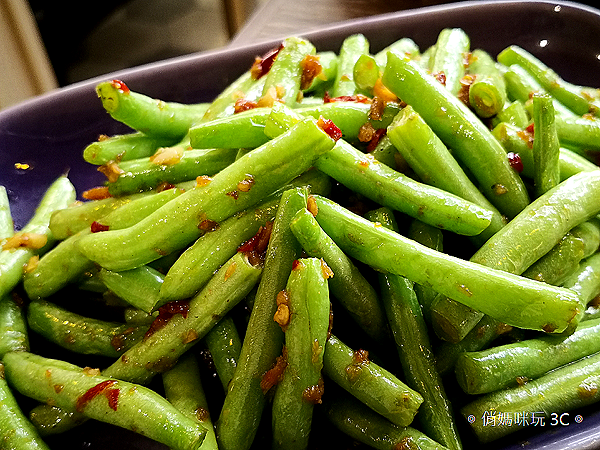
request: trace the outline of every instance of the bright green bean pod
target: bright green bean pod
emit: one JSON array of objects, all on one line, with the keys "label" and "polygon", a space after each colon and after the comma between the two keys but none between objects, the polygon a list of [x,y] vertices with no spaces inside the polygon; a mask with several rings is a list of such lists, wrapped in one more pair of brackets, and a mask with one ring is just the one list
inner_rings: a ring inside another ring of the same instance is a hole
[{"label": "bright green bean pod", "polygon": [[600,146],[599,142],[600,136],[600,121],[598,118],[576,117],[563,117],[557,116],[555,125],[559,141],[563,146],[576,149],[580,148],[588,150],[592,150],[596,151],[600,150]]},{"label": "bright green bean pod", "polygon": [[208,108],[209,104],[184,104],[173,102],[167,102],[149,97],[143,94],[132,91],[120,80],[99,83],[96,87],[96,93],[101,100],[104,108],[114,119],[127,125],[135,130],[160,139],[171,139],[177,141],[183,139],[187,133],[188,129],[204,115]]},{"label": "bright green bean pod", "polygon": [[375,54],[375,59],[379,68],[383,69],[386,65],[387,61],[387,54],[389,51],[402,52],[408,55],[412,59],[417,59],[421,56],[419,46],[410,38],[405,37],[396,41]]},{"label": "bright green bean pod", "polygon": [[444,84],[451,94],[456,96],[461,88],[461,80],[465,74],[465,66],[466,56],[470,49],[470,38],[461,28],[444,28],[439,34],[435,45],[436,51],[429,60],[429,69],[434,74],[444,73],[445,79]]},{"label": "bright green bean pod", "polygon": [[313,257],[322,258],[335,274],[329,281],[331,294],[348,313],[365,333],[377,342],[383,342],[389,335],[384,312],[377,293],[373,287],[360,272],[356,266],[321,228],[314,217],[306,208],[299,211],[290,223],[291,229],[307,254]]},{"label": "bright green bean pod", "polygon": [[498,61],[506,66],[517,64],[521,66],[537,80],[551,95],[578,115],[582,115],[590,112],[590,101],[583,93],[582,87],[574,85],[565,81],[555,72],[534,56],[522,48],[515,45],[511,45],[499,53],[497,57]]},{"label": "bright green bean pod", "polygon": [[27,312],[27,323],[32,330],[52,342],[75,353],[100,355],[110,357],[118,357],[128,349],[141,340],[148,327],[140,326],[135,327],[127,324],[112,322],[85,317],[67,310],[49,302],[43,301],[34,301],[29,304]]},{"label": "bright green bean pod", "polygon": [[[488,314],[506,323],[523,328],[560,332],[564,330],[580,310],[577,293],[569,290],[548,285],[437,252],[389,230],[376,226],[327,199],[315,196],[319,210],[316,219],[324,230],[348,255],[378,270],[403,276],[414,282],[430,286],[436,291],[470,307]],[[515,315],[514,310],[520,310],[523,314]]]},{"label": "bright green bean pod", "polygon": [[380,76],[380,70],[374,57],[369,54],[361,54],[357,60],[353,69],[353,78],[357,88],[361,91],[372,94],[372,90]]},{"label": "bright green bean pod", "polygon": [[488,53],[481,49],[473,50],[469,59],[468,73],[476,78],[469,88],[469,103],[479,117],[486,118],[494,116],[504,109],[507,99],[506,88],[504,78],[498,69],[495,61]]},{"label": "bright green bean pod", "polygon": [[397,149],[392,143],[387,133],[381,137],[376,147],[370,152],[374,159],[381,163],[386,165],[391,168],[398,170],[396,161],[399,155]]},{"label": "bright green bean pod", "polygon": [[140,132],[132,132],[134,133],[110,136],[101,136],[97,141],[90,144],[83,150],[83,159],[91,164],[100,165],[106,164],[112,161],[124,161],[152,156],[160,147],[169,146],[173,145],[177,143],[177,139],[165,140],[158,139],[146,135]]},{"label": "bright green bean pod", "polygon": [[174,364],[179,356],[196,343],[236,304],[241,301],[259,279],[262,269],[252,265],[244,254],[238,253],[219,269],[206,287],[189,302],[189,308],[186,314],[177,314],[171,318],[165,326],[155,331],[126,352],[102,373],[108,376],[143,383],[149,381],[155,374],[163,371]]},{"label": "bright green bean pod", "polygon": [[19,305],[11,296],[7,295],[0,299],[0,360],[6,352],[13,351],[29,351],[29,342],[27,326],[25,315],[22,309],[22,305]]},{"label": "bright green bean pod", "polygon": [[65,362],[46,358],[28,352],[12,352],[5,355],[4,361],[6,378],[9,384],[23,394],[39,401],[50,402],[68,410],[78,411],[88,417],[129,429],[176,449],[184,450],[199,449],[207,431],[196,422],[181,413],[165,399],[149,389],[139,385],[98,375],[91,376],[86,370]]},{"label": "bright green bean pod", "polygon": [[583,322],[577,328],[574,333],[567,337],[557,336],[543,336],[497,347],[477,352],[467,352],[460,355],[456,362],[455,373],[459,384],[464,391],[469,394],[482,394],[491,392],[520,384],[539,377],[549,371],[600,351],[600,318]]},{"label": "bright green bean pod", "polygon": [[50,218],[49,227],[54,237],[58,240],[63,240],[90,226],[93,222],[98,220],[119,207],[145,195],[150,195],[150,193],[141,193],[127,196],[117,197],[110,197],[102,199],[77,202],[65,208],[55,211]]},{"label": "bright green bean pod", "polygon": [[164,275],[155,269],[146,265],[130,270],[119,272],[111,271],[101,268],[98,274],[99,278],[110,291],[131,305],[136,307],[148,313],[151,313],[163,304],[160,297],[160,290],[164,280]]},{"label": "bright green bean pod", "polygon": [[434,441],[420,431],[414,428],[397,426],[350,397],[335,400],[326,404],[327,417],[332,424],[341,431],[355,439],[371,447],[381,450],[393,450],[409,445],[416,450],[443,450],[447,448]]},{"label": "bright green bean pod", "polygon": [[392,274],[379,274],[382,299],[394,338],[407,384],[423,396],[423,403],[419,410],[418,419],[424,432],[433,439],[451,449],[461,449],[462,445],[458,432],[451,406],[440,375],[437,371],[431,346],[427,332],[427,328],[413,287],[413,283],[405,278]]},{"label": "bright green bean pod", "polygon": [[75,189],[67,177],[61,176],[50,185],[39,203],[33,216],[29,221],[19,232],[24,233],[32,233],[45,235],[48,243],[38,250],[23,247],[0,251],[0,299],[9,293],[22,279],[24,267],[32,256],[42,254],[54,244],[55,240],[48,226],[50,217],[55,210],[65,208],[75,200]]},{"label": "bright green bean pod", "polygon": [[124,230],[107,231],[86,236],[78,241],[78,247],[87,257],[110,270],[126,270],[145,264],[188,245],[203,234],[234,214],[256,204],[312,166],[316,158],[333,147],[334,141],[317,125],[316,121],[307,119],[301,122],[285,133],[239,159],[213,177],[208,185],[190,190],[131,227]]},{"label": "bright green bean pod", "polygon": [[511,124],[518,128],[523,129],[529,125],[530,121],[527,111],[523,103],[516,99],[515,101],[505,104],[505,107],[494,116],[491,120],[492,127],[494,127],[503,122]]},{"label": "bright green bean pod", "polygon": [[485,196],[503,214],[510,218],[514,217],[530,202],[525,185],[519,176],[512,168],[501,145],[491,134],[490,130],[457,98],[415,63],[404,56],[390,52],[383,78],[384,85],[400,98],[413,107],[447,146],[452,149],[457,158],[470,170],[477,179]]},{"label": "bright green bean pod", "polygon": [[273,226],[272,233],[264,263],[263,275],[257,289],[242,348],[236,371],[230,383],[217,424],[217,436],[220,449],[249,449],[255,437],[267,399],[261,382],[264,375],[271,369],[282,352],[283,333],[280,327],[273,319],[277,309],[276,298],[279,292],[285,288],[291,272],[293,261],[301,256],[301,248],[288,225],[297,212],[307,205],[308,192],[304,189],[295,189],[284,192]]},{"label": "bright green bean pod", "polygon": [[11,237],[14,233],[14,225],[10,208],[10,205],[6,189],[4,186],[0,186],[0,244],[2,240]]},{"label": "bright green bean pod", "polygon": [[240,97],[240,93],[244,96],[257,90],[261,93],[264,85],[265,78],[255,79],[249,70],[241,75],[227,86],[212,102],[202,117],[201,122],[213,120],[217,118],[232,115],[235,111],[235,103]]},{"label": "bright green bean pod", "polygon": [[[273,109],[278,110],[283,104],[277,103],[271,108],[262,107],[241,112],[234,115],[196,125],[190,129],[191,146],[195,148],[222,148],[226,147],[235,148],[253,148],[262,145],[275,135],[272,133],[268,133],[265,127]],[[293,111],[301,116],[317,119],[322,116],[334,122],[342,132],[342,138],[351,141],[356,141],[361,126],[369,121],[375,129],[385,128],[391,121],[400,108],[395,102],[386,105],[382,118],[374,121],[369,118],[370,105],[366,103],[343,101],[306,106],[297,106]]]},{"label": "bright green bean pod", "polygon": [[560,181],[560,170],[559,157],[560,149],[559,140],[555,124],[555,115],[551,97],[548,95],[537,93],[533,95],[533,115],[534,133],[533,148],[534,170],[534,184],[537,195],[541,195],[557,185]]},{"label": "bright green bean pod", "polygon": [[277,99],[288,105],[294,105],[298,100],[298,95],[300,91],[302,74],[303,72],[302,62],[307,55],[313,55],[317,52],[315,48],[308,40],[293,36],[285,39],[282,43],[283,47],[279,51],[271,67],[265,77],[265,83],[263,95],[268,95],[270,89],[275,88],[276,91],[284,91],[276,94]]},{"label": "bright green bean pod", "polygon": [[165,392],[165,398],[181,412],[194,420],[198,421],[207,431],[207,432],[200,448],[202,450],[218,450],[215,433],[209,411],[204,389],[200,379],[200,371],[194,355],[190,354],[185,354],[172,369],[162,374],[163,385]]},{"label": "bright green bean pod", "polygon": [[333,335],[328,340],[325,348],[323,374],[371,409],[398,426],[408,426],[413,420],[423,401],[421,394],[408,386],[389,371],[372,361],[368,360],[368,352],[364,350],[354,350]]},{"label": "bright green bean pod", "polygon": [[[283,188],[255,207],[239,213],[222,222],[217,229],[205,234],[183,252],[167,273],[160,292],[161,302],[178,300],[192,296],[209,280],[215,270],[237,251],[239,245],[251,238],[258,232],[259,228],[275,217],[281,195],[286,188]],[[316,170],[310,170],[291,182],[287,187],[309,186],[311,192],[326,195],[330,188],[330,182],[327,176]]]},{"label": "bright green bean pod", "polygon": [[[471,181],[443,143],[417,112],[409,105],[400,112],[388,128],[387,134],[394,145],[423,182],[444,190],[492,211],[491,223],[481,234],[478,239],[482,243],[504,226],[504,220],[499,211],[494,207]],[[420,217],[416,217],[421,221],[427,222]]]},{"label": "bright green bean pod", "polygon": [[273,400],[272,418],[273,440],[273,448],[288,449],[307,449],[310,432],[314,405],[320,403],[323,389],[323,382],[321,373],[328,331],[330,309],[328,283],[328,276],[323,269],[321,260],[314,258],[300,258],[294,264],[285,291],[287,295],[284,303],[279,305],[279,311],[287,310],[287,322],[284,318],[280,324],[284,326],[286,365],[281,380],[277,385]]},{"label": "bright green bean pod", "polygon": [[121,196],[156,189],[161,183],[175,184],[195,179],[199,176],[212,176],[229,165],[234,161],[237,151],[230,148],[224,149],[192,150],[181,148],[181,158],[174,163],[169,162],[162,164],[153,161],[153,157],[127,161],[117,164],[119,175],[115,181],[108,181],[108,189],[110,194],[114,196]]},{"label": "bright green bean pod", "polygon": [[[24,278],[24,287],[30,298],[44,298],[49,296],[71,283],[75,282],[94,266],[93,262],[79,251],[78,246],[79,240],[92,234],[91,226],[60,242],[41,258],[33,270],[28,272]],[[184,190],[175,187],[150,196],[143,196],[121,206],[99,219],[101,227],[105,227],[113,230],[122,229],[133,225],[173,199],[183,194]]]},{"label": "bright green bean pod", "polygon": [[229,383],[234,375],[241,351],[242,341],[233,320],[230,316],[226,316],[209,331],[205,337],[205,342],[214,362],[215,370],[226,392]]},{"label": "bright green bean pod", "polygon": [[[488,394],[470,403],[461,409],[461,414],[466,418],[475,417],[474,421],[468,420],[473,430],[481,442],[489,442],[523,428],[527,424],[531,426],[533,421],[543,418],[549,422],[553,419],[563,418],[562,414],[577,408],[597,402],[600,398],[597,386],[600,381],[600,354],[596,353],[577,362],[564,366],[521,386]],[[500,414],[514,419],[499,421]],[[493,419],[494,426],[491,425]]]},{"label": "bright green bean pod", "polygon": [[357,87],[354,81],[353,74],[355,63],[361,55],[369,53],[369,43],[366,37],[361,34],[354,34],[345,38],[339,51],[338,60],[338,70],[334,82],[332,92],[332,97],[349,96],[354,96],[357,92]]},{"label": "bright green bean pod", "polygon": [[[44,442],[36,429],[23,413],[3,375],[0,378],[0,431],[2,448],[20,450],[51,450]],[[3,374],[4,368],[0,362],[0,370]]]}]

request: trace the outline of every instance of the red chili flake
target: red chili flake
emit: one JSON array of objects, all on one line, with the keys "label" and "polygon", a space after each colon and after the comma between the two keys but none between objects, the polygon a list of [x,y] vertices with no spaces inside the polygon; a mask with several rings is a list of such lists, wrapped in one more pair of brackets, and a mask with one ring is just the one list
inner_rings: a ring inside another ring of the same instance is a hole
[{"label": "red chili flake", "polygon": [[109,225],[104,225],[96,221],[93,221],[90,227],[90,231],[93,233],[108,231],[109,229]]},{"label": "red chili flake", "polygon": [[444,72],[440,72],[433,74],[434,78],[443,85],[445,86],[446,84],[446,76]]},{"label": "red chili flake", "polygon": [[253,237],[241,244],[238,248],[238,252],[244,253],[250,260],[251,264],[256,265],[260,264],[264,260],[266,252],[272,231],[273,225],[273,221],[269,221],[265,225],[260,227],[257,233]]},{"label": "red chili flake", "polygon": [[268,73],[280,50],[285,46],[281,43],[279,47],[271,49],[261,57],[256,57],[254,62],[250,70],[253,78],[257,80],[259,79],[267,73]]},{"label": "red chili flake", "polygon": [[520,156],[518,153],[510,152],[507,155],[509,162],[510,166],[518,173],[521,173],[524,169],[522,161]]},{"label": "red chili flake", "polygon": [[317,125],[335,141],[339,140],[342,136],[342,131],[334,124],[332,120],[328,119],[325,119],[321,116],[318,120]]},{"label": "red chili flake", "polygon": [[104,394],[108,401],[108,405],[112,410],[117,411],[118,405],[118,399],[120,390],[118,389],[108,389]]},{"label": "red chili flake", "polygon": [[293,261],[292,266],[292,270],[294,270],[299,269],[302,265],[302,263],[297,259]]},{"label": "red chili flake", "polygon": [[111,85],[116,89],[120,90],[121,92],[125,94],[129,94],[130,90],[126,84],[122,81],[117,79],[115,79],[111,81]]},{"label": "red chili flake", "polygon": [[366,148],[367,152],[372,152],[376,148],[380,141],[382,137],[386,134],[387,130],[386,128],[382,128],[376,130],[373,136],[369,142]]},{"label": "red chili flake", "polygon": [[270,369],[262,376],[260,384],[262,390],[264,394],[268,391],[280,381],[287,365],[287,350],[284,345],[282,351],[282,355],[277,357],[274,366]]},{"label": "red chili flake", "polygon": [[534,123],[532,123],[528,125],[525,129],[528,133],[534,134]]},{"label": "red chili flake", "polygon": [[[100,383],[87,390],[83,395],[77,398],[76,405],[76,412],[82,412],[86,405],[97,396],[104,394],[104,392],[112,386],[117,383],[117,380],[111,380],[107,380]],[[110,390],[116,390],[118,393],[118,389],[112,389]]]},{"label": "red chili flake", "polygon": [[237,190],[232,190],[234,191],[227,192],[226,195],[229,196],[235,200],[237,200],[239,196],[239,194]]},{"label": "red chili flake", "polygon": [[258,103],[255,101],[247,100],[243,98],[236,100],[235,104],[234,105],[234,114],[237,113],[253,109],[258,107]]},{"label": "red chili flake", "polygon": [[198,226],[199,229],[206,232],[213,231],[217,229],[218,229],[219,225],[217,222],[212,220],[206,219],[201,222]]},{"label": "red chili flake", "polygon": [[158,310],[159,314],[150,326],[143,338],[146,339],[165,326],[174,315],[181,314],[183,318],[186,318],[189,311],[189,300],[182,300],[176,301],[169,302],[162,306]]},{"label": "red chili flake", "polygon": [[160,192],[175,188],[175,185],[165,181],[163,182],[161,182],[156,188],[156,192]]},{"label": "red chili flake", "polygon": [[470,106],[469,95],[470,88],[475,80],[475,76],[468,74],[461,78],[460,83],[460,88],[457,94],[457,98],[462,101],[465,105]]}]

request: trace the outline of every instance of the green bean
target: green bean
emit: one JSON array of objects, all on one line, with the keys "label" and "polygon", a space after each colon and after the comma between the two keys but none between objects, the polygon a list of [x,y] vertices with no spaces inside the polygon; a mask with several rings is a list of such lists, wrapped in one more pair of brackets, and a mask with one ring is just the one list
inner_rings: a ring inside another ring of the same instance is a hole
[{"label": "green bean", "polygon": [[78,240],[78,247],[87,257],[110,270],[126,270],[140,266],[186,246],[230,216],[255,204],[312,166],[316,157],[330,150],[334,144],[333,140],[319,128],[314,120],[307,119],[294,127],[288,132],[247,154],[217,174],[208,185],[190,190],[131,227],[124,230],[107,231],[86,236]]},{"label": "green bean", "polygon": [[282,44],[283,46],[279,51],[270,69],[265,77],[265,84],[262,96],[269,95],[269,90],[273,88],[277,91],[276,98],[286,104],[293,105],[298,101],[298,95],[300,91],[303,68],[302,62],[307,55],[314,55],[316,50],[312,43],[307,40],[293,36],[285,39]]},{"label": "green bean", "polygon": [[279,292],[284,289],[292,269],[293,261],[301,256],[301,248],[289,226],[291,220],[297,212],[307,205],[308,192],[304,189],[297,188],[284,192],[273,226],[272,233],[264,263],[263,275],[258,286],[241,351],[237,369],[230,383],[217,424],[217,436],[219,447],[225,450],[230,449],[250,448],[256,435],[266,401],[265,393],[261,382],[263,377],[272,367],[282,352],[283,333],[280,327],[273,319],[277,309],[276,298]]},{"label": "green bean", "polygon": [[[332,150],[318,159],[315,166],[320,170],[351,189],[383,205],[402,212],[435,226],[466,235],[477,235],[489,226],[493,213],[492,211],[439,189],[419,183],[383,164],[379,164],[372,156],[363,153],[341,138]],[[278,123],[282,130],[291,122],[300,119],[288,108],[274,107],[269,120]]]},{"label": "green bean", "polygon": [[205,342],[214,362],[215,370],[225,390],[233,377],[237,366],[241,350],[242,342],[233,319],[228,315],[222,319],[209,331],[205,337]]},{"label": "green bean", "polygon": [[264,85],[265,78],[255,79],[249,69],[227,86],[212,102],[202,117],[201,122],[213,120],[220,117],[228,116],[234,114],[236,101],[243,96],[261,96]]},{"label": "green bean", "polygon": [[[533,156],[532,143],[530,143],[528,134],[525,131],[507,123],[499,123],[493,130],[493,134],[503,146],[507,152],[512,152],[519,155],[523,166],[522,175],[528,178],[533,178]],[[561,146],[559,156],[560,178],[562,182],[567,178],[577,173],[584,171],[596,170],[598,167],[587,159],[568,149]]]},{"label": "green bean", "polygon": [[200,423],[207,431],[205,438],[200,448],[203,450],[216,450],[218,449],[214,430],[204,390],[200,378],[200,371],[194,355],[190,354],[185,354],[172,369],[162,374],[163,385],[166,399],[184,414]]},{"label": "green bean", "polygon": [[10,208],[10,205],[6,189],[4,186],[0,186],[0,243],[5,239],[11,237],[14,233],[14,225]]},{"label": "green bean", "polygon": [[[401,276],[383,273],[378,275],[382,301],[394,339],[407,384],[422,395],[423,403],[417,416],[422,428],[428,436],[449,448],[458,449],[462,448],[449,400],[440,376],[436,368],[426,323],[412,282]],[[367,213],[366,218],[372,221],[377,218],[379,223],[391,230],[398,232],[398,227],[390,214],[379,211]]]},{"label": "green bean", "polygon": [[[241,112],[232,116],[199,124],[190,129],[191,146],[195,148],[221,148],[226,147],[237,148],[241,147],[252,148],[262,145],[269,140],[269,136],[273,137],[272,133],[267,136],[265,127],[273,108],[262,107]],[[356,142],[361,126],[368,122],[375,128],[385,128],[390,122],[399,109],[398,105],[393,103],[386,105],[382,118],[374,121],[369,118],[370,105],[365,103],[346,101],[339,101],[322,104],[296,107],[293,111],[301,116],[310,117],[317,119],[321,116],[334,122],[342,132],[344,139]],[[278,108],[281,104],[277,103],[273,107]]]},{"label": "green bean", "polygon": [[212,176],[229,165],[234,161],[237,151],[229,148],[225,149],[191,150],[181,147],[181,158],[172,163],[167,161],[164,165],[153,161],[153,157],[130,160],[117,164],[119,174],[115,181],[108,181],[108,189],[110,194],[114,196],[121,196],[156,189],[161,183],[175,184],[195,179],[199,176]]},{"label": "green bean", "polygon": [[279,310],[285,318],[280,319],[284,330],[286,366],[281,379],[277,385],[273,400],[272,413],[273,447],[285,449],[304,449],[308,447],[314,405],[321,403],[323,384],[321,372],[328,332],[330,307],[329,301],[328,276],[324,271],[321,260],[314,258],[301,258],[295,262],[285,289],[286,297],[285,302],[279,305]]},{"label": "green bean", "polygon": [[[326,233],[350,256],[378,270],[403,276],[414,282],[430,286],[438,292],[477,310],[487,313],[506,323],[523,328],[562,332],[579,311],[578,298],[574,292],[535,281],[437,252],[383,228],[377,226],[324,198],[315,195],[318,207],[317,220]],[[522,314],[515,316],[514,310],[521,310]]]},{"label": "green bean", "polygon": [[51,402],[65,409],[79,412],[88,417],[129,429],[176,449],[199,449],[207,430],[181,413],[167,401],[153,391],[142,386],[98,375],[92,375],[86,370],[65,362],[46,358],[28,352],[10,352],[5,355],[4,361],[6,378],[9,384],[25,395],[40,401]]},{"label": "green bean", "polygon": [[243,242],[251,238],[258,232],[259,228],[274,218],[282,192],[288,187],[303,186],[309,186],[312,192],[326,195],[330,188],[329,178],[317,170],[310,170],[294,180],[286,187],[267,198],[264,202],[254,208],[239,213],[222,222],[217,229],[205,234],[183,252],[167,273],[160,294],[162,301],[168,301],[179,300],[194,295],[210,278],[215,270],[237,251],[238,246]]},{"label": "green bean", "polygon": [[401,427],[394,424],[364,406],[350,397],[335,400],[326,404],[327,417],[334,426],[354,439],[376,449],[385,450],[394,450],[399,448],[406,447],[423,450],[442,450],[447,448],[434,441],[417,429],[410,427]]},{"label": "green bean", "polygon": [[557,185],[560,181],[560,176],[559,157],[560,149],[559,140],[555,124],[555,115],[552,103],[551,96],[537,93],[533,95],[533,115],[534,133],[533,148],[534,170],[534,185],[537,196],[541,195]]},{"label": "green bean", "polygon": [[98,274],[99,278],[109,290],[129,304],[138,308],[148,313],[151,313],[167,302],[162,302],[159,293],[165,277],[158,271],[148,266],[141,266],[137,268],[120,272],[114,272],[101,268]]},{"label": "green bean", "polygon": [[5,295],[0,301],[0,360],[6,352],[13,351],[29,351],[29,339],[26,321],[22,306],[9,295]]},{"label": "green bean", "polygon": [[[482,243],[504,226],[504,220],[498,210],[494,207],[471,181],[446,147],[416,111],[409,105],[400,112],[388,128],[388,135],[393,144],[402,155],[410,166],[424,183],[440,188],[489,210],[493,212],[490,225],[480,234],[478,239]],[[419,217],[418,217],[422,222],[428,222]]]},{"label": "green bean", "polygon": [[387,166],[393,169],[400,171],[397,167],[397,158],[400,156],[396,148],[392,143],[389,137],[386,133],[379,141],[374,149],[370,152],[374,159]]},{"label": "green bean", "polygon": [[[488,394],[470,403],[461,409],[463,417],[475,416],[475,421],[469,421],[473,430],[481,442],[488,442],[523,428],[527,424],[531,425],[534,420],[539,421],[541,417],[547,420],[557,419],[558,415],[572,410],[579,407],[597,402],[600,398],[597,387],[600,374],[600,352],[571,364],[559,368],[537,379],[531,381],[521,386]],[[500,421],[500,414],[513,419]]]},{"label": "green bean", "polygon": [[21,230],[21,233],[34,233],[46,236],[47,242],[43,247],[37,250],[25,247],[0,251],[0,299],[9,293],[22,279],[24,267],[32,256],[44,254],[56,241],[48,227],[50,217],[55,210],[65,208],[75,200],[75,189],[67,177],[61,176],[52,183],[47,189],[39,203],[33,216]]},{"label": "green bean", "polygon": [[338,55],[332,51],[325,51],[316,53],[319,59],[319,63],[322,68],[321,72],[312,80],[311,84],[308,88],[304,89],[304,93],[311,93],[320,92],[330,86],[335,78],[338,67]]},{"label": "green bean", "polygon": [[427,332],[427,328],[412,283],[406,278],[391,274],[380,274],[379,278],[383,304],[393,333],[405,378],[408,384],[423,396],[423,404],[419,411],[418,418],[424,432],[433,439],[451,449],[462,449],[461,442],[448,398],[440,376],[436,369],[433,354]]},{"label": "green bean", "polygon": [[[24,287],[30,298],[43,298],[51,295],[67,285],[76,281],[95,265],[78,250],[78,241],[91,234],[91,227],[81,230],[76,234],[60,242],[40,259],[34,269],[26,274],[24,280]],[[171,200],[183,194],[183,189],[175,188],[163,191],[154,195],[144,196],[122,205],[108,214],[99,219],[101,226],[113,230],[126,228],[135,224]]]},{"label": "green bean", "polygon": [[173,102],[167,102],[149,97],[143,94],[132,91],[120,80],[99,83],[96,87],[96,91],[106,111],[116,120],[123,123],[136,130],[160,139],[171,139],[177,141],[183,139],[191,125],[198,121],[205,114],[209,105],[204,103],[198,104],[184,104]]},{"label": "green bean", "polygon": [[467,352],[460,355],[456,362],[455,371],[457,379],[462,389],[469,394],[483,394],[509,387],[537,378],[549,371],[600,351],[600,340],[597,336],[600,332],[600,319],[595,319],[582,322],[571,335],[566,337],[558,336],[544,336],[477,352]]},{"label": "green bean", "polygon": [[50,218],[49,227],[54,237],[58,240],[63,240],[90,226],[93,222],[98,220],[119,207],[145,195],[150,195],[150,193],[142,193],[119,197],[110,197],[102,199],[77,202],[65,208],[55,211]]},{"label": "green bean", "polygon": [[2,448],[20,450],[49,450],[49,448],[44,442],[35,428],[23,413],[4,377],[4,367],[0,362],[0,369],[2,373],[0,377],[0,432],[2,436]]},{"label": "green bean", "polygon": [[330,290],[332,295],[366,334],[378,342],[383,342],[389,335],[384,312],[376,291],[351,260],[321,228],[314,217],[306,208],[299,211],[290,223],[291,229],[307,254],[313,257],[322,258],[335,274],[329,281]]},{"label": "green bean", "polygon": [[134,307],[126,307],[123,313],[125,323],[133,325],[140,325],[145,324],[149,325],[155,320],[158,315],[159,311],[155,311],[151,314]]},{"label": "green bean", "polygon": [[396,41],[375,54],[375,59],[377,64],[379,68],[383,69],[386,65],[387,61],[387,54],[389,51],[402,52],[406,54],[413,59],[417,59],[421,56],[419,46],[410,38],[405,37]]},{"label": "green bean", "polygon": [[93,142],[86,147],[83,152],[83,159],[91,164],[100,165],[106,164],[112,161],[124,161],[152,156],[160,147],[175,145],[178,141],[174,139],[168,140],[158,139],[146,135],[140,132],[132,132],[132,133],[110,136],[101,135],[97,141]]},{"label": "green bean", "polygon": [[39,334],[51,342],[76,353],[100,355],[110,357],[118,357],[128,349],[141,340],[148,327],[140,326],[136,327],[126,324],[95,319],[76,314],[47,301],[33,301],[28,305],[27,316],[27,322],[31,330]]},{"label": "green bean", "polygon": [[356,62],[361,55],[369,53],[369,43],[366,37],[361,34],[354,34],[345,38],[339,51],[338,58],[338,68],[332,91],[332,97],[348,96],[352,96],[356,94],[357,88],[353,78],[353,72]]},{"label": "green bean", "polygon": [[492,127],[494,127],[503,122],[513,125],[518,128],[523,129],[529,125],[530,121],[527,111],[523,103],[516,99],[515,101],[505,104],[505,107],[494,116],[491,120]]},{"label": "green bean", "polygon": [[[413,220],[410,225],[407,233],[407,237],[419,243],[442,253],[443,249],[443,232],[437,228],[426,224],[418,220]],[[415,284],[414,289],[418,300],[421,305],[424,319],[429,324],[431,324],[431,306],[433,301],[437,294],[434,290],[429,287],[419,284]]]},{"label": "green bean", "polygon": [[415,63],[404,56],[390,52],[383,78],[384,85],[400,98],[413,107],[447,146],[452,149],[458,160],[468,168],[477,179],[485,196],[503,214],[510,218],[514,217],[530,202],[524,183],[510,165],[503,148],[491,134],[490,130],[459,100]]},{"label": "green bean", "polygon": [[355,351],[337,338],[333,334],[328,340],[325,347],[323,373],[335,383],[371,409],[398,426],[408,426],[413,420],[423,402],[423,398],[420,393],[408,386],[392,373],[376,363],[369,360],[367,351],[360,349]]},{"label": "green bean", "polygon": [[451,94],[456,96],[461,88],[461,80],[465,74],[465,64],[466,56],[470,49],[470,40],[467,34],[461,28],[444,28],[439,34],[435,46],[436,50],[429,60],[429,69],[434,74],[442,74],[446,77],[444,84]]},{"label": "green bean", "polygon": [[517,64],[521,66],[537,80],[551,95],[578,115],[582,115],[590,112],[590,101],[582,92],[582,88],[567,82],[541,61],[531,54],[522,48],[515,45],[511,45],[499,53],[497,57],[498,61],[506,66]]},{"label": "green bean", "polygon": [[568,148],[592,150],[596,151],[600,150],[600,145],[598,141],[600,137],[600,119],[596,118],[578,117],[563,117],[557,116],[556,121],[556,129],[560,144]]},{"label": "green bean", "polygon": [[361,54],[358,59],[357,59],[353,69],[353,79],[358,90],[372,95],[372,90],[380,76],[380,70],[374,57],[369,54]]},{"label": "green bean", "polygon": [[476,76],[474,81],[469,88],[469,103],[479,117],[486,118],[492,117],[504,109],[507,99],[506,88],[503,76],[498,69],[495,60],[485,51],[481,49],[476,49],[472,51],[469,61],[468,70],[469,74]]}]

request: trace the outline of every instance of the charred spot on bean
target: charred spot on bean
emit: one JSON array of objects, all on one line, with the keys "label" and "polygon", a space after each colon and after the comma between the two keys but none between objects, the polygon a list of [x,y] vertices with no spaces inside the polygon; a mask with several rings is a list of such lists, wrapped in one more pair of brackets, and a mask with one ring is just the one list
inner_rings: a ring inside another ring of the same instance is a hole
[{"label": "charred spot on bean", "polygon": [[163,356],[156,361],[150,362],[145,365],[146,370],[153,372],[159,373],[163,373],[173,368],[177,364],[177,359],[166,357]]},{"label": "charred spot on bean", "polygon": [[158,316],[154,320],[145,334],[143,339],[146,340],[156,332],[162,328],[171,320],[174,315],[179,314],[184,318],[186,318],[189,311],[189,300],[180,300],[169,302],[162,306],[158,310]]}]

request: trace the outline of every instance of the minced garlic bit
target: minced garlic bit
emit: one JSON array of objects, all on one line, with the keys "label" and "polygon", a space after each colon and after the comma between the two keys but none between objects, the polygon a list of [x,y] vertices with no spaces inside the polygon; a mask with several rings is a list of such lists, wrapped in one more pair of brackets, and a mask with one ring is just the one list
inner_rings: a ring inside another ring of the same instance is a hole
[{"label": "minced garlic bit", "polygon": [[321,262],[321,268],[323,276],[326,279],[332,278],[334,276],[334,272],[333,271],[321,257],[320,264]]},{"label": "minced garlic bit", "polygon": [[237,185],[237,189],[242,192],[249,192],[254,184],[255,183],[254,179],[252,175],[247,175],[244,180],[240,181]]},{"label": "minced garlic bit", "polygon": [[212,180],[212,178],[208,176],[204,175],[203,175],[196,177],[196,186],[199,187],[205,186],[209,184]]},{"label": "minced garlic bit", "polygon": [[229,265],[229,266],[226,270],[224,276],[224,280],[226,281],[234,273],[237,267],[237,263],[233,262],[233,263]]},{"label": "minced garlic bit", "polygon": [[120,175],[124,173],[124,170],[121,169],[116,162],[112,161],[98,167],[97,170],[105,175],[110,183],[113,183],[117,181]]},{"label": "minced garlic bit", "polygon": [[318,206],[314,196],[310,195],[309,196],[307,200],[307,208],[310,213],[315,217],[317,216],[318,212]]},{"label": "minced garlic bit", "polygon": [[167,166],[177,164],[181,159],[184,153],[184,149],[179,146],[174,146],[172,147],[162,147],[157,150],[154,155],[150,157],[150,161],[155,164]]},{"label": "minced garlic bit", "polygon": [[18,248],[40,249],[45,246],[47,242],[47,236],[43,234],[33,233],[17,233],[6,240],[2,247],[2,250],[8,250]]},{"label": "minced garlic bit", "polygon": [[84,368],[83,369],[83,373],[88,376],[97,376],[101,374],[101,373],[100,369],[96,368],[86,367]]},{"label": "minced garlic bit", "polygon": [[32,272],[36,269],[39,262],[39,255],[35,255],[30,258],[25,266],[24,271],[26,273],[30,273]]}]

